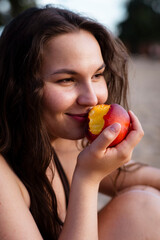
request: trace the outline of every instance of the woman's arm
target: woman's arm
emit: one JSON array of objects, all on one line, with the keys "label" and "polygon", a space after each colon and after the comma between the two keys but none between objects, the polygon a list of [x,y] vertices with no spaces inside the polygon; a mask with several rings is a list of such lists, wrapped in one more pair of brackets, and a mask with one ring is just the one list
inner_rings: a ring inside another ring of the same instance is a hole
[{"label": "woman's arm", "polygon": [[35,222],[25,202],[14,174],[6,162],[4,158],[0,155],[0,239],[3,240],[32,240],[30,239],[42,240],[42,238]]},{"label": "woman's arm", "polygon": [[149,186],[158,189],[156,190],[160,190],[160,169],[147,165],[131,161],[130,163],[126,165],[124,169],[115,171],[108,176],[103,179],[100,185],[99,191],[104,194],[111,196],[115,196],[116,191],[121,191],[130,187],[136,186],[139,185]]},{"label": "woman's arm", "polygon": [[[126,140],[125,140],[116,147],[110,148],[105,148],[118,136],[120,129],[120,124],[115,124],[105,129],[95,141],[81,152],[78,157],[77,163],[72,182],[68,208],[66,218],[59,240],[98,240],[97,206],[97,198],[99,185],[102,180],[103,179],[117,169],[129,161],[134,147],[142,137],[143,133],[134,120],[134,116],[132,117],[133,123],[133,128],[130,132]],[[1,155],[0,158],[0,225],[0,239],[5,240],[28,240],[32,239],[41,240],[42,238],[34,220],[24,200],[19,187],[13,176],[13,173]]]},{"label": "woman's arm", "polygon": [[[106,165],[105,173],[103,168],[100,165],[99,169],[96,167],[105,152],[105,146],[109,145],[112,140],[117,136],[118,132],[116,133],[108,129],[107,129],[92,146],[90,146],[80,153],[78,161],[72,182],[67,216],[59,239],[62,240],[98,240],[97,210],[97,199],[99,184],[104,175],[114,170],[122,164],[122,162],[116,160],[114,155],[114,165],[111,163]],[[25,201],[22,194],[15,175],[3,157],[0,154],[0,239],[5,240],[30,240],[32,239],[41,240],[42,237]],[[106,156],[103,156],[103,163],[105,161]],[[98,158],[94,158],[97,154]],[[101,143],[103,143],[103,149]],[[95,165],[93,163],[95,159]]]},{"label": "woman's arm", "polygon": [[[93,177],[96,176],[96,172],[91,169],[85,158],[87,157],[90,163],[93,155],[98,151],[94,151],[90,156],[91,148],[92,147],[88,147],[84,152],[79,155],[79,160],[73,178],[70,195],[69,203],[66,220],[59,239],[62,240],[91,240],[98,240],[97,225],[97,198],[98,190],[100,179],[100,170],[98,178]],[[42,237],[25,201],[22,194],[15,175],[3,157],[0,154],[0,239],[5,240],[32,240],[30,239],[42,240]],[[110,133],[110,139],[107,137],[108,135],[104,138],[102,133],[99,143],[104,139],[107,146],[115,136],[119,133],[116,134]],[[98,144],[94,144],[96,149],[98,149]],[[117,167],[122,164],[118,161]],[[80,165],[84,162],[83,166]]]},{"label": "woman's arm", "polygon": [[125,140],[116,147],[112,148],[105,148],[115,139],[118,134],[120,130],[119,125],[114,125],[115,129],[112,126],[104,130],[96,140],[79,154],[78,159],[77,165],[75,170],[71,187],[71,191],[69,203],[66,220],[63,229],[62,233],[59,240],[68,240],[72,239],[81,240],[98,240],[98,236],[97,209],[97,196],[100,182],[107,176],[121,166],[129,161],[134,147],[139,142],[143,135],[143,131],[138,120],[134,115],[130,112],[132,121],[132,128],[126,140]]},{"label": "woman's arm", "polygon": [[[160,169],[149,166],[146,164],[137,163],[133,161],[131,161],[125,165],[121,171],[117,170],[116,170],[109,175],[107,176],[101,181],[99,190],[100,192],[110,196],[114,196],[116,191],[120,191],[126,189],[126,188],[138,185],[143,185],[150,186],[159,190],[160,190]],[[137,134],[134,130],[134,129],[139,131],[137,132],[143,132],[141,125],[137,117],[131,112],[130,113],[132,124],[132,135]],[[130,138],[130,134],[128,136],[126,140],[128,141],[128,137]],[[116,147],[121,147],[121,143]]]}]

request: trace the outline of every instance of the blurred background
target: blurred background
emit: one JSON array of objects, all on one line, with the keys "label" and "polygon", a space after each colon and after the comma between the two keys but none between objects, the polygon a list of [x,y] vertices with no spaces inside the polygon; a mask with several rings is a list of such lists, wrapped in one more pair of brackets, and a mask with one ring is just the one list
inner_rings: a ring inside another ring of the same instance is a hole
[{"label": "blurred background", "polygon": [[54,0],[56,1],[48,0],[0,0],[0,31],[2,31],[4,26],[15,16],[28,7],[37,6],[42,6],[48,4],[52,4],[61,5],[75,11],[80,12],[96,19],[102,23],[124,42],[131,54],[131,59],[129,65],[129,71],[130,91],[129,96],[130,108],[134,111],[141,121],[145,134],[142,140],[135,149],[133,155],[134,160],[146,163],[152,164],[153,166],[160,167],[160,0],[114,0],[110,1],[104,0]]}]

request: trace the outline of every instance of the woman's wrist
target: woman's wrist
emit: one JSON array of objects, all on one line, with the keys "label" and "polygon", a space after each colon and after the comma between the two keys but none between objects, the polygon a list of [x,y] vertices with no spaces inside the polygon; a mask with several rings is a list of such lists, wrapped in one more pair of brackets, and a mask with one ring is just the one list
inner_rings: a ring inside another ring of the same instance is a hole
[{"label": "woman's wrist", "polygon": [[88,169],[83,168],[78,164],[77,164],[74,172],[73,179],[74,180],[79,181],[84,185],[87,187],[87,185],[90,189],[91,187],[97,189],[99,188],[100,181],[101,183],[101,178],[96,173],[92,171],[88,171]]}]

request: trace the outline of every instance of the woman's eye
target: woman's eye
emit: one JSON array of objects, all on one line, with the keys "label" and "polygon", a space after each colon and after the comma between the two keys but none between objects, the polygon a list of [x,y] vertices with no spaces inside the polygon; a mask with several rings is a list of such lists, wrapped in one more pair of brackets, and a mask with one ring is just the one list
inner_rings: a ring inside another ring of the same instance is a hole
[{"label": "woman's eye", "polygon": [[95,77],[99,77],[104,75],[101,73],[97,74],[96,73]]},{"label": "woman's eye", "polygon": [[104,76],[104,72],[100,73],[98,73],[94,75],[95,78],[99,78],[103,76]]},{"label": "woman's eye", "polygon": [[72,78],[68,78],[64,79],[61,79],[56,82],[64,85],[68,85],[73,83],[74,81],[74,79]]}]

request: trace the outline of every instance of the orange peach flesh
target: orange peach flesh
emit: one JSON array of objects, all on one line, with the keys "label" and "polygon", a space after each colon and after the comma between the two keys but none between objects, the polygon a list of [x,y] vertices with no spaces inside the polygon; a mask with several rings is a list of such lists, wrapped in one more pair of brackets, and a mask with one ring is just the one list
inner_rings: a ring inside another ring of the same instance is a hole
[{"label": "orange peach flesh", "polygon": [[101,104],[101,105],[94,106],[90,111],[89,114],[89,130],[91,133],[96,135],[100,133],[102,130],[104,126],[105,120],[104,122],[103,116],[105,116],[109,110],[110,109],[110,105]]}]

